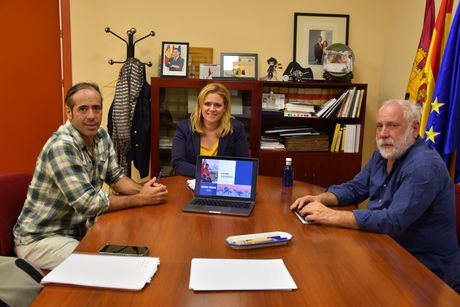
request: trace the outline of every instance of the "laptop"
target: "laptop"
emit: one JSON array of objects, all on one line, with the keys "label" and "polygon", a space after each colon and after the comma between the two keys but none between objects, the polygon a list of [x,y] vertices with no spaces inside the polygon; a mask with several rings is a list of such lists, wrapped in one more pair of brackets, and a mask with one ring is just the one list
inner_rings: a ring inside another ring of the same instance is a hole
[{"label": "laptop", "polygon": [[182,210],[186,212],[195,212],[243,216],[249,216],[254,208],[255,202],[257,184],[258,168],[258,159],[251,158],[231,157],[203,156],[199,156],[197,160],[196,168],[194,197]]}]

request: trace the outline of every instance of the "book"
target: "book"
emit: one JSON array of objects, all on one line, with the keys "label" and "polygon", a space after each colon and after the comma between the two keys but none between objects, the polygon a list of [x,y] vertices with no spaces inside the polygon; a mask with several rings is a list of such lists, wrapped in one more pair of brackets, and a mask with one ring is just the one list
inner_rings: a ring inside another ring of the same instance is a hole
[{"label": "book", "polygon": [[339,152],[340,150],[340,148],[342,140],[342,136],[344,127],[341,124],[339,131],[337,139],[337,141],[334,148],[334,152]]},{"label": "book", "polygon": [[318,132],[304,131],[306,132],[288,132],[282,133],[281,132],[280,137],[292,136],[296,136],[311,135],[320,135],[320,133]]},{"label": "book", "polygon": [[361,126],[362,125],[358,124],[356,126],[355,143],[355,151],[353,152],[357,153],[359,152],[360,142]]},{"label": "book", "polygon": [[265,130],[266,135],[267,134],[276,133],[288,132],[301,131],[315,131],[313,128],[305,126],[301,126],[303,127],[274,127],[273,129]]},{"label": "book", "polygon": [[286,103],[285,107],[285,111],[291,112],[295,112],[314,113],[315,111],[314,106],[310,105],[294,103],[290,102],[292,103]]},{"label": "book", "polygon": [[359,118],[360,116],[360,112],[363,98],[364,92],[364,90],[360,90],[360,94],[358,104],[357,109],[355,113],[355,118]]},{"label": "book", "polygon": [[344,150],[342,150],[346,153],[353,153],[354,151],[355,146],[354,142],[355,134],[355,125],[349,124],[347,124],[345,125],[346,129],[346,134],[345,139]]},{"label": "book", "polygon": [[355,117],[355,112],[356,112],[359,99],[360,93],[359,95],[360,90],[356,90],[354,94],[353,101],[350,107],[350,109],[347,115],[348,118],[352,118]]},{"label": "book", "polygon": [[342,136],[340,137],[342,137],[339,150],[337,151],[341,152],[344,152],[346,136],[347,132],[346,127],[344,124],[342,131]]},{"label": "book", "polygon": [[333,138],[331,145],[330,151],[333,152],[335,151],[335,149],[337,142],[339,132],[341,125],[338,123],[336,123],[334,131]]},{"label": "book", "polygon": [[291,151],[329,151],[329,139],[328,135],[324,134],[316,134],[318,135],[295,136],[285,137],[284,143],[285,143],[286,150]]},{"label": "book", "polygon": [[284,117],[311,117],[315,114],[310,113],[298,112],[294,112],[284,111]]},{"label": "book", "polygon": [[333,104],[331,104],[328,108],[321,116],[321,117],[328,118],[332,115],[339,106],[343,104],[343,101],[347,98],[348,92],[349,91],[344,91],[336,100]]},{"label": "book", "polygon": [[348,90],[348,93],[346,101],[343,103],[343,107],[341,108],[339,113],[338,113],[337,117],[342,117],[346,118],[353,100],[354,94],[356,89],[354,86],[352,89]]},{"label": "book", "polygon": [[332,98],[325,103],[322,108],[315,113],[316,116],[320,117],[334,104],[337,100],[338,99]]},{"label": "book", "polygon": [[328,118],[331,117],[331,116],[339,106],[343,104],[343,100],[345,99],[342,99],[338,100],[324,113],[322,117],[324,118]]}]

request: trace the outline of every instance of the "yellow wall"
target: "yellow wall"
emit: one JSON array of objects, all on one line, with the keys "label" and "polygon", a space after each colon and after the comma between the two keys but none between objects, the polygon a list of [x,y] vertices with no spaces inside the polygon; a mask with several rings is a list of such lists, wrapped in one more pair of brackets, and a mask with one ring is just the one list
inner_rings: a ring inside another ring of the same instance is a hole
[{"label": "yellow wall", "polygon": [[[388,0],[384,1],[354,0],[312,0],[266,1],[236,0],[229,1],[193,0],[161,1],[143,0],[72,0],[71,5],[71,22],[73,82],[93,80],[101,86],[105,102],[105,115],[114,96],[114,86],[121,65],[107,65],[108,59],[124,60],[126,56],[126,46],[113,36],[104,32],[106,25],[126,39],[126,31],[132,27],[138,29],[135,37],[139,38],[152,30],[156,32],[156,37],[146,39],[136,46],[136,57],[143,61],[152,61],[155,65],[147,70],[148,77],[157,75],[157,62],[161,52],[161,41],[189,42],[192,47],[214,47],[214,63],[219,63],[220,52],[250,52],[259,54],[259,76],[267,70],[266,59],[273,55],[285,66],[292,60],[294,12],[313,13],[350,14],[349,45],[354,51],[356,58],[353,82],[368,84],[366,120],[363,158],[366,162],[374,149],[374,124],[376,111],[383,100],[403,97],[412,63],[419,40],[423,21],[425,0]],[[454,10],[459,2],[455,0]],[[107,126],[105,118],[102,126]]]}]

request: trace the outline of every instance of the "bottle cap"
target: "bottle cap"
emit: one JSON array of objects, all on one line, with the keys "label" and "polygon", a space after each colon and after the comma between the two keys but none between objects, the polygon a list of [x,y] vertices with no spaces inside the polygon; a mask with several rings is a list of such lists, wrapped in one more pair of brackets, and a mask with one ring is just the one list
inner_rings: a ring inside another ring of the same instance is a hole
[{"label": "bottle cap", "polygon": [[288,158],[290,157],[286,158],[286,164],[289,164],[289,166],[292,162],[292,158]]}]

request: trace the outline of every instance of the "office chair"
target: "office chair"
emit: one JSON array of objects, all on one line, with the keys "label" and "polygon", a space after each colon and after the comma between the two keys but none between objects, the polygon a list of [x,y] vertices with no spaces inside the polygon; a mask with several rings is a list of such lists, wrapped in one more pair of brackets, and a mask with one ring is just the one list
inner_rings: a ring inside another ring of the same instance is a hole
[{"label": "office chair", "polygon": [[460,187],[459,183],[454,185],[455,189],[455,196],[456,214],[456,225],[457,235],[457,239],[460,246]]},{"label": "office chair", "polygon": [[12,230],[22,209],[27,193],[29,185],[32,179],[32,175],[23,173],[14,173],[10,174],[0,175],[0,255],[9,256],[14,256],[13,245],[13,235]]}]

